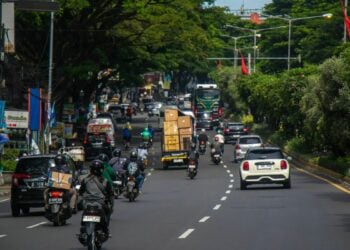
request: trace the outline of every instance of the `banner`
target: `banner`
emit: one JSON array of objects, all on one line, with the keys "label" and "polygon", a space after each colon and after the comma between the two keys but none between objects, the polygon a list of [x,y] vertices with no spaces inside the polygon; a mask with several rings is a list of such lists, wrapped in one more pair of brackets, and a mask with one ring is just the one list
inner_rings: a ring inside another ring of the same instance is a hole
[{"label": "banner", "polygon": [[8,128],[18,128],[27,129],[28,127],[28,122],[29,118],[28,111],[5,111],[5,121]]},{"label": "banner", "polygon": [[5,107],[5,101],[0,100],[0,129],[5,128],[6,128],[5,117],[4,113]]},{"label": "banner", "polygon": [[31,130],[40,131],[41,129],[41,120],[42,116],[41,97],[42,93],[41,89],[37,88],[31,88],[32,89],[29,89],[28,97],[28,101],[29,121],[29,127]]}]

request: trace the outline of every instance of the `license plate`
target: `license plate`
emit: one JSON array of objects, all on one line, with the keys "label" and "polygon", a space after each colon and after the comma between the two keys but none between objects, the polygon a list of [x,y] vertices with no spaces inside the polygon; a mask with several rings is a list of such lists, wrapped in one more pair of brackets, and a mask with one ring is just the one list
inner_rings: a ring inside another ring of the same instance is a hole
[{"label": "license plate", "polygon": [[194,165],[189,165],[190,170],[191,169],[195,169],[197,167]]},{"label": "license plate", "polygon": [[183,161],[183,159],[174,159],[174,163],[182,163]]},{"label": "license plate", "polygon": [[271,168],[271,166],[269,165],[258,165],[257,168],[259,170],[270,170]]},{"label": "license plate", "polygon": [[92,147],[95,148],[102,148],[102,143],[92,143]]},{"label": "license plate", "polygon": [[62,198],[49,198],[49,204],[62,204]]},{"label": "license plate", "polygon": [[123,183],[120,181],[114,181],[113,183],[117,185],[121,185]]},{"label": "license plate", "polygon": [[45,182],[32,182],[30,186],[33,188],[41,188],[45,186]]},{"label": "license plate", "polygon": [[239,137],[239,135],[232,135],[233,138],[235,138]]},{"label": "license plate", "polygon": [[219,154],[215,154],[215,155],[213,156],[217,158],[221,156]]},{"label": "license plate", "polygon": [[83,222],[95,222],[99,223],[101,219],[101,217],[99,216],[90,216],[86,215],[84,216],[83,217]]}]

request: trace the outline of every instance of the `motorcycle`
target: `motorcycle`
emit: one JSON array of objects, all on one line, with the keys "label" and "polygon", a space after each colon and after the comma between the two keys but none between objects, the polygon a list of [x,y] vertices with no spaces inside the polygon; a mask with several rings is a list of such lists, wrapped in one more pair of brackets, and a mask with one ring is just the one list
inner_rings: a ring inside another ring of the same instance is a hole
[{"label": "motorcycle", "polygon": [[221,161],[221,154],[217,152],[212,152],[212,158],[213,164],[214,162],[217,166]]},{"label": "motorcycle", "polygon": [[48,191],[47,196],[47,200],[49,207],[49,209],[45,212],[45,216],[49,221],[53,222],[54,226],[60,226],[66,224],[66,220],[68,220],[72,215],[72,211],[70,207],[69,200],[69,195],[67,191],[67,190],[53,188]]},{"label": "motorcycle", "polygon": [[199,148],[199,153],[202,155],[204,155],[206,151],[206,142],[204,141],[200,141]]},{"label": "motorcycle", "polygon": [[197,173],[196,162],[194,159],[190,159],[188,163],[188,176],[190,179],[194,179],[194,177],[195,177]]},{"label": "motorcycle", "polygon": [[151,147],[152,147],[153,141],[152,137],[148,139],[143,139],[143,142],[147,149]]},{"label": "motorcycle", "polygon": [[128,167],[128,176],[127,178],[126,189],[124,193],[125,198],[129,199],[129,202],[131,202],[135,201],[136,197],[138,196],[139,192],[137,185],[137,179],[136,181],[135,175],[138,169],[136,163],[132,162],[131,162]]},{"label": "motorcycle", "polygon": [[80,243],[88,247],[89,250],[101,249],[103,242],[107,241],[109,236],[103,230],[101,223],[105,218],[104,212],[102,207],[100,203],[94,202],[87,202],[86,207],[83,212],[80,233],[78,236]]},{"label": "motorcycle", "polygon": [[116,181],[113,181],[113,182],[114,195],[115,199],[119,199],[117,198],[122,194],[124,190],[123,176],[124,175],[118,172],[117,173],[117,177]]}]

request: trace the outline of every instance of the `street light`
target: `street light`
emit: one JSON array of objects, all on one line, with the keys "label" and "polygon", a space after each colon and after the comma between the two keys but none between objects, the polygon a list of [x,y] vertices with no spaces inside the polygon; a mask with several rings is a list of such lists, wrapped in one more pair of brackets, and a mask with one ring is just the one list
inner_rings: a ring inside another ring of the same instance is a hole
[{"label": "street light", "polygon": [[253,32],[254,40],[254,48],[253,65],[254,63],[253,71],[255,74],[256,64],[256,58],[257,48],[256,41],[256,37],[260,37],[261,35],[256,33],[259,32],[268,30],[272,30],[281,28],[285,28],[288,26],[280,26],[267,28],[259,29],[253,29],[245,28],[237,26],[229,25],[225,25],[226,27],[240,29],[240,30],[244,30],[248,31]]},{"label": "street light", "polygon": [[292,22],[302,20],[319,18],[323,18],[328,19],[332,18],[333,14],[331,13],[327,13],[325,14],[316,16],[312,16],[295,18],[286,17],[272,16],[267,16],[270,18],[281,19],[287,21],[288,21],[289,32],[288,33],[288,72],[290,69],[291,51],[291,36],[292,26]]},{"label": "street light", "polygon": [[[233,39],[234,39],[234,67],[236,70],[237,66],[238,51],[237,48],[237,40],[243,38],[255,37],[254,38],[255,42],[256,41],[256,37],[261,37],[261,34],[255,34],[255,35],[239,36],[236,37],[227,35],[220,35],[223,37],[227,37]],[[254,47],[256,47],[255,45]]]}]

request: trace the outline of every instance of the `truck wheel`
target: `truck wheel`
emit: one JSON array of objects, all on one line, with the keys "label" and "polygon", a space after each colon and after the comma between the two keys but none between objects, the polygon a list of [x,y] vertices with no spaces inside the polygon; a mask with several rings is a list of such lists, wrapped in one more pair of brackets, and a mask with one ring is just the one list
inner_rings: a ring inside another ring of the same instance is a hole
[{"label": "truck wheel", "polygon": [[163,170],[167,170],[168,168],[168,164],[167,163],[163,163]]}]

